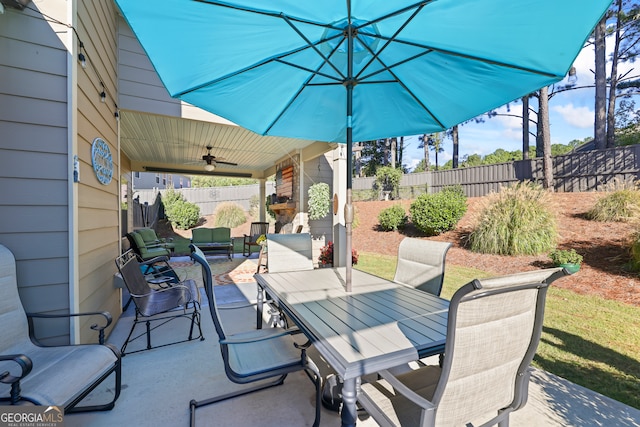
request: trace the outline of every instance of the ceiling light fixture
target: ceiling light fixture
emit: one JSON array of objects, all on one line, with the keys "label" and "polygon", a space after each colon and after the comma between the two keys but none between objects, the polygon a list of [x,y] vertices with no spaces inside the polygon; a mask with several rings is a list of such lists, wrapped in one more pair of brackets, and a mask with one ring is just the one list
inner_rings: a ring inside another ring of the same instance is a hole
[{"label": "ceiling light fixture", "polygon": [[215,170],[215,164],[211,163],[213,164],[205,164],[204,166],[204,170],[210,172]]}]

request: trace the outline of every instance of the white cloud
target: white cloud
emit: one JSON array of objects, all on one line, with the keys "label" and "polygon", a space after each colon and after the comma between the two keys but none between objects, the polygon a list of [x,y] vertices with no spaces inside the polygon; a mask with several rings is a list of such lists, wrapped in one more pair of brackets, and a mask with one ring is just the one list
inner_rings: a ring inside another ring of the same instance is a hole
[{"label": "white cloud", "polygon": [[568,104],[555,106],[551,109],[560,114],[567,123],[578,128],[589,128],[593,127],[594,113],[590,108],[582,106],[583,107],[577,107],[570,103]]}]

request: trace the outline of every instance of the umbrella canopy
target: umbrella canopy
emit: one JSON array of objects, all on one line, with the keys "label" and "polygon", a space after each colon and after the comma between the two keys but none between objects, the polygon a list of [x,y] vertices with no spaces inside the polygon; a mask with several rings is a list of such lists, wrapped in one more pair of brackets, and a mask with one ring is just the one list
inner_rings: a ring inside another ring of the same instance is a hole
[{"label": "umbrella canopy", "polygon": [[[454,0],[409,1],[369,0],[302,2],[298,0],[261,1],[157,0],[115,0],[171,95],[212,112],[259,134],[347,143],[350,152],[352,140],[358,141],[441,131],[564,78],[596,23],[609,7],[610,0]],[[351,159],[348,155],[347,203],[350,207]],[[350,222],[347,214],[347,248],[350,244]]]}]

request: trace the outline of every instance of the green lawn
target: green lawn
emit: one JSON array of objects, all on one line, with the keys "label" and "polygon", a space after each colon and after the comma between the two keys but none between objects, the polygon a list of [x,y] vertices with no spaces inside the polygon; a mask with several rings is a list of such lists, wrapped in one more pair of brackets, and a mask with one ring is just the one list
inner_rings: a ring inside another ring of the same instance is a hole
[{"label": "green lawn", "polygon": [[[552,286],[548,293],[543,334],[534,362],[535,366],[631,406],[640,409],[640,308],[592,296],[586,296]],[[483,271],[447,264],[442,294],[443,298],[450,298],[457,289],[472,279],[490,276]],[[356,268],[392,280],[395,271],[396,257],[370,253],[361,253]]]}]

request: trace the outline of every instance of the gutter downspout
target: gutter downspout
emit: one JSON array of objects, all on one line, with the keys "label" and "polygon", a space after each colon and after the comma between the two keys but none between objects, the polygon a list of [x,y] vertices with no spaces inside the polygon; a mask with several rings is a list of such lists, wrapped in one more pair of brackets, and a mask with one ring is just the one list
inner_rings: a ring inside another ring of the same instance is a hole
[{"label": "gutter downspout", "polygon": [[[79,173],[79,166],[76,154],[78,150],[77,134],[78,74],[77,50],[79,43],[73,31],[69,27],[66,39],[68,53],[67,58],[67,102],[68,166],[68,260],[69,282],[69,308],[71,313],[79,313],[79,281],[78,250],[78,191]],[[80,320],[77,316],[70,320],[69,336],[71,345],[80,343]],[[77,0],[67,2],[67,22],[71,22],[72,27],[77,29]],[[74,171],[77,167],[78,178],[74,178]]]}]

